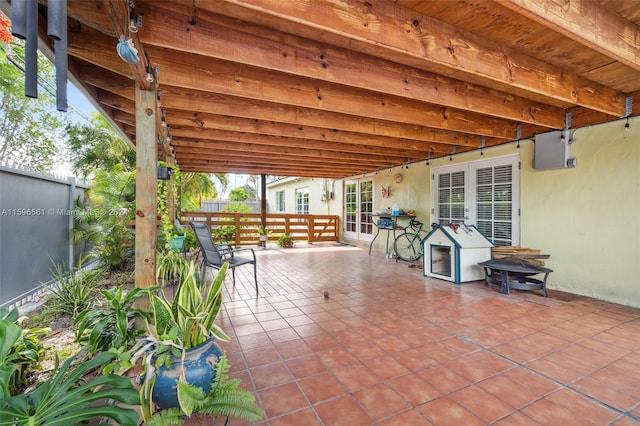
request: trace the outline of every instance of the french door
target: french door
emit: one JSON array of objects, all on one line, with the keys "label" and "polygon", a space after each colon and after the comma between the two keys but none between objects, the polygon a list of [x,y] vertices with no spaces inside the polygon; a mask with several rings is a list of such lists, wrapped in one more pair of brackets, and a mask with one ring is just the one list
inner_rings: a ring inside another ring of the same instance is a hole
[{"label": "french door", "polygon": [[433,202],[434,208],[432,212],[437,223],[445,225],[450,223],[475,225],[482,234],[497,246],[518,245],[520,235],[519,206],[519,155],[514,155],[456,165],[434,168],[432,177],[434,198]]},{"label": "french door", "polygon": [[344,202],[344,234],[346,238],[356,240],[372,241],[374,230],[373,218],[374,192],[373,179],[360,179],[345,181]]}]

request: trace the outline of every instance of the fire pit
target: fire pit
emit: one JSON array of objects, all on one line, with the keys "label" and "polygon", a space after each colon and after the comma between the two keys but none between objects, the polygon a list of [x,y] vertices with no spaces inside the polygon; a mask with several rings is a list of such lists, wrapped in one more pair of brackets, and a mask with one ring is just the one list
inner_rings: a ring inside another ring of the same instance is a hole
[{"label": "fire pit", "polygon": [[[493,259],[477,264],[484,268],[485,274],[485,285],[491,283],[500,285],[500,292],[504,294],[509,294],[509,288],[523,290],[535,290],[542,289],[544,297],[547,297],[546,284],[548,276],[553,270],[547,268],[534,265],[522,259],[510,258],[505,258],[501,259]],[[539,279],[533,278],[533,275],[544,274],[544,279]]]}]

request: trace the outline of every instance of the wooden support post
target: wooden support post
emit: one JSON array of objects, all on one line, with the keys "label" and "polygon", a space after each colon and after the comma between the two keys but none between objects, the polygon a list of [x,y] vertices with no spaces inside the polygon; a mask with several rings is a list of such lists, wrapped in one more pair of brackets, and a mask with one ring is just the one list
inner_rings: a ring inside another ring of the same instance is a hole
[{"label": "wooden support post", "polygon": [[[166,208],[172,225],[177,217],[176,212],[177,201],[174,196],[174,193],[178,191],[174,188],[173,179],[169,179],[166,183],[167,183],[167,189]],[[175,161],[173,157],[166,159],[167,166],[175,166]]]},{"label": "wooden support post", "polygon": [[[135,229],[135,287],[144,289],[156,284],[157,216],[157,171],[156,96],[155,86],[151,91],[142,90],[136,83],[136,206]],[[143,298],[137,307],[149,310],[149,300]],[[140,306],[145,299],[148,306]]]},{"label": "wooden support post", "polygon": [[261,185],[261,225],[264,229],[266,226],[267,205],[266,194],[266,177],[265,173],[260,175]]}]

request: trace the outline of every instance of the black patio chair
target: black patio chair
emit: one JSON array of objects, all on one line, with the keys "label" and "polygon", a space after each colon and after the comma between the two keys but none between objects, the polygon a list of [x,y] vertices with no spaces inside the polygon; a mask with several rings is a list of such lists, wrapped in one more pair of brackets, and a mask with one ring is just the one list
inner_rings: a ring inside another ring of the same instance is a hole
[{"label": "black patio chair", "polygon": [[[203,278],[207,265],[215,269],[219,269],[225,262],[229,262],[229,268],[232,271],[233,283],[235,287],[235,268],[244,265],[253,264],[254,272],[254,278],[256,290],[256,296],[258,294],[257,269],[255,251],[251,248],[235,248],[229,245],[220,245],[216,244],[212,237],[211,232],[207,224],[190,222],[191,227],[199,244],[203,258],[203,263],[202,274]],[[251,252],[252,258],[237,256],[235,254],[242,251]]]}]

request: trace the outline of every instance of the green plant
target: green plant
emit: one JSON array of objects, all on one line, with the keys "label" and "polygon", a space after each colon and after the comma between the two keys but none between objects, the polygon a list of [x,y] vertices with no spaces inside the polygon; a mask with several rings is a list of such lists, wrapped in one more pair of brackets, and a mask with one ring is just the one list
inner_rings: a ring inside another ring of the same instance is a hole
[{"label": "green plant", "polygon": [[169,301],[162,290],[152,297],[152,310],[151,322],[148,326],[148,335],[138,341],[132,350],[131,364],[135,365],[141,360],[144,378],[141,390],[142,411],[145,420],[150,417],[152,410],[152,397],[157,367],[171,365],[173,358],[179,358],[184,363],[185,350],[198,346],[212,337],[225,341],[230,339],[215,322],[222,306],[222,287],[228,266],[225,262],[209,286],[200,283],[199,267],[191,260],[186,273],[182,274],[172,301]]},{"label": "green plant", "polygon": [[147,423],[148,426],[155,426],[175,424],[181,424],[184,415],[201,414],[218,417],[235,417],[250,422],[259,421],[264,415],[262,410],[256,403],[253,394],[239,387],[241,379],[230,379],[227,373],[230,367],[225,354],[219,358],[215,366],[216,374],[212,381],[210,391],[205,394],[201,388],[184,382],[179,382],[177,388],[180,404],[180,408],[162,410],[154,414]]},{"label": "green plant", "polygon": [[123,291],[122,287],[116,287],[106,290],[100,290],[105,299],[105,305],[85,310],[78,315],[74,321],[76,342],[88,344],[88,351],[92,354],[114,348],[122,347],[129,349],[135,345],[137,337],[141,335],[143,331],[135,328],[135,319],[140,318],[148,319],[151,315],[147,312],[133,306],[140,297],[146,296],[156,288],[143,289],[135,288],[127,292]]},{"label": "green plant", "polygon": [[49,303],[45,309],[49,312],[55,315],[69,315],[75,318],[80,312],[90,308],[95,299],[94,290],[101,282],[105,275],[105,270],[101,268],[90,270],[82,270],[76,273],[69,271],[65,271],[63,266],[59,264],[54,264],[52,271],[53,275],[53,282],[48,288],[50,294],[45,297]]},{"label": "green plant", "polygon": [[286,234],[281,234],[278,239],[277,244],[282,247],[291,247],[295,244],[295,240],[293,236],[285,233]]},{"label": "green plant", "polygon": [[158,282],[163,285],[172,285],[179,282],[180,278],[188,273],[190,266],[190,260],[184,257],[176,250],[169,250],[158,253],[156,261],[156,278]]},{"label": "green plant", "polygon": [[269,228],[265,226],[262,226],[258,227],[257,231],[256,231],[259,236],[268,236],[272,234],[272,230]]},{"label": "green plant", "polygon": [[23,391],[29,386],[29,375],[35,370],[41,370],[40,362],[43,358],[45,354],[45,350],[44,346],[40,340],[41,337],[49,333],[50,329],[39,328],[23,329],[21,325],[24,318],[20,318],[17,308],[10,310],[4,308],[0,308],[0,320],[13,324],[19,327],[21,332],[19,336],[12,344],[5,361],[11,362],[15,369],[8,381],[9,391],[12,393],[18,393]]},{"label": "green plant", "polygon": [[191,250],[198,248],[199,246],[198,242],[192,229],[188,228],[187,228],[185,233],[186,237],[184,243],[184,249],[188,251]]},{"label": "green plant", "polygon": [[212,231],[212,237],[222,242],[228,242],[233,240],[236,233],[237,229],[235,225],[220,225]]},{"label": "green plant", "polygon": [[108,417],[121,425],[134,426],[138,424],[139,414],[135,409],[127,408],[112,404],[112,400],[129,405],[140,405],[140,397],[129,378],[111,374],[97,375],[96,370],[113,359],[115,355],[108,352],[102,352],[92,359],[74,364],[81,357],[77,355],[66,360],[60,367],[56,367],[55,374],[32,391],[0,398],[0,425],[37,426],[65,426],[73,424],[81,424],[95,418]]}]

